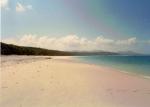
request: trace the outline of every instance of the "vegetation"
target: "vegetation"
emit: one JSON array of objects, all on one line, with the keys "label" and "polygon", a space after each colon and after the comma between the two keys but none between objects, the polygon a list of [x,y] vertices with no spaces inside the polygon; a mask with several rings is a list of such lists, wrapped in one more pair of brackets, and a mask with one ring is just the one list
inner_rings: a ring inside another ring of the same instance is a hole
[{"label": "vegetation", "polygon": [[51,50],[39,48],[31,47],[18,46],[10,44],[2,43],[1,41],[1,54],[4,55],[52,55],[50,56],[59,55],[72,55],[72,53],[68,52],[61,51]]},{"label": "vegetation", "polygon": [[115,55],[118,53],[108,52],[102,52],[104,51],[98,52],[83,52],[85,51],[81,52],[71,52],[63,51],[51,50],[40,48],[31,47],[19,46],[16,45],[3,43],[1,41],[0,45],[1,43],[1,54],[4,55],[41,55],[56,56],[64,56],[79,55]]}]

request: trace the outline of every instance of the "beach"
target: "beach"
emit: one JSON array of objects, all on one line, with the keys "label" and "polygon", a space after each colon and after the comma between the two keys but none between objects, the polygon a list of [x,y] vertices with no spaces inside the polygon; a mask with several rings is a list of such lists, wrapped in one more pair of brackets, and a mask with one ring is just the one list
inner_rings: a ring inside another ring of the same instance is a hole
[{"label": "beach", "polygon": [[150,80],[139,76],[133,75],[119,71],[119,70],[104,66],[100,66],[92,64],[82,63],[78,61],[71,57],[52,57],[46,56],[40,57],[33,57],[23,56],[17,59],[18,56],[2,56],[1,64],[0,79],[1,83],[0,84],[0,107],[150,107]]}]

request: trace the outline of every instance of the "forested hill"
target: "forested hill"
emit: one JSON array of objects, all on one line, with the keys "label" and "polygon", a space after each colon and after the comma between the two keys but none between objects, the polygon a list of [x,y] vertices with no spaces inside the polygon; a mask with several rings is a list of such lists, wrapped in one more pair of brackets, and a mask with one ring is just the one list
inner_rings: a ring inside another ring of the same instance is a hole
[{"label": "forested hill", "polygon": [[62,56],[68,55],[72,55],[72,53],[63,51],[51,50],[40,48],[31,47],[19,46],[10,44],[2,43],[1,41],[1,54],[4,55],[52,55],[50,56],[59,55],[64,55]]},{"label": "forested hill", "polygon": [[103,52],[105,51],[97,52],[84,52],[86,51],[80,52],[76,51],[72,52],[66,51],[50,50],[41,48],[31,47],[19,46],[11,44],[8,44],[0,42],[1,46],[1,55],[41,55],[56,56],[66,56],[81,55],[116,55],[119,53],[109,52]]}]

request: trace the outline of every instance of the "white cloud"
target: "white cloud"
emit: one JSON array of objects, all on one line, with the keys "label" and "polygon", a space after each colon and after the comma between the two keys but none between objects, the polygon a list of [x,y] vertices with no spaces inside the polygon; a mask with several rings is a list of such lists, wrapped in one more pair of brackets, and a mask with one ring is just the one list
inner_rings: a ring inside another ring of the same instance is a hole
[{"label": "white cloud", "polygon": [[104,44],[108,44],[106,45],[114,43],[114,40],[106,38],[102,37],[104,36],[100,36],[98,37],[97,37],[95,41],[97,45],[98,44],[101,44],[99,45]]},{"label": "white cloud", "polygon": [[58,37],[41,36],[34,35],[30,34],[26,35],[24,35],[20,38],[13,38],[2,40],[3,42],[10,43],[18,45],[27,46],[39,47],[43,48],[59,50],[99,50],[114,51],[118,51],[126,49],[130,49],[129,48],[136,43],[136,38],[134,37],[124,40],[115,40],[107,38],[103,37],[105,36],[100,36],[93,39],[83,38],[85,37],[79,37],[76,35],[69,35],[57,38]]},{"label": "white cloud", "polygon": [[6,7],[8,4],[8,0],[0,0],[0,7]]},{"label": "white cloud", "polygon": [[27,5],[26,8],[30,10],[32,10],[32,5]]},{"label": "white cloud", "polygon": [[130,38],[126,40],[120,40],[116,41],[116,44],[121,45],[128,45],[135,44],[137,42],[136,39],[137,41],[136,37],[131,37],[133,38]]},{"label": "white cloud", "polygon": [[28,10],[31,10],[32,9],[32,5],[24,5],[18,2],[17,1],[16,7],[16,11],[19,12],[24,12]]},{"label": "white cloud", "polygon": [[16,6],[16,11],[19,12],[24,12],[26,10],[24,6],[18,2]]}]

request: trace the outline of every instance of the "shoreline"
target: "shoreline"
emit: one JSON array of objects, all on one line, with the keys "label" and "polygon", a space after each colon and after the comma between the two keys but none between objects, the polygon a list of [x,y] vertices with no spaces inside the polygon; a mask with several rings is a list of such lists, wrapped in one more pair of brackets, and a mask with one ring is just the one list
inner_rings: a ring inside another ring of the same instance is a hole
[{"label": "shoreline", "polygon": [[[29,62],[28,63],[40,60],[52,59],[53,60],[63,61],[71,63],[77,63],[82,64],[95,66],[97,67],[109,69],[113,71],[118,72],[129,75],[130,76],[134,76],[139,78],[146,79],[150,80],[150,76],[142,75],[143,74],[138,74],[131,72],[130,72],[116,68],[107,66],[108,65],[103,65],[95,64],[84,62],[78,59],[73,56],[36,56],[28,55],[30,56],[24,55],[20,56],[16,55],[11,55],[7,56],[3,55],[4,56],[1,56],[1,66],[5,67],[4,66],[5,66],[5,62],[6,62],[6,66],[13,64],[11,62],[9,65],[9,62],[4,60],[3,62],[2,57],[16,57],[20,57],[20,59],[11,59],[13,63],[14,61],[16,65],[17,63],[18,65],[18,61],[20,63],[21,60],[21,63],[25,63]],[[3,64],[4,62],[4,65]]]},{"label": "shoreline", "polygon": [[70,62],[78,63],[90,65],[93,65],[105,68],[111,69],[116,72],[120,72],[124,74],[127,74],[132,76],[136,76],[140,78],[146,79],[150,79],[150,76],[143,75],[141,74],[135,73],[121,69],[116,68],[114,67],[110,67],[107,65],[94,64],[86,62],[84,62],[78,59],[73,56],[59,56],[61,57],[58,56],[56,57],[52,57],[52,58],[60,60],[64,60],[67,61],[68,60]]},{"label": "shoreline", "polygon": [[69,57],[53,57],[52,55],[51,59],[42,58],[37,60],[38,59],[33,59],[26,62],[24,60],[19,63],[10,63],[8,67],[6,62],[4,67],[2,65],[1,76],[1,96],[0,106],[7,107],[38,107],[47,107],[51,106],[62,107],[122,107],[149,107],[150,105],[149,98],[150,100],[150,80],[146,79],[136,76],[130,75],[108,67],[98,66],[94,64],[90,64],[79,62],[77,62]]}]

